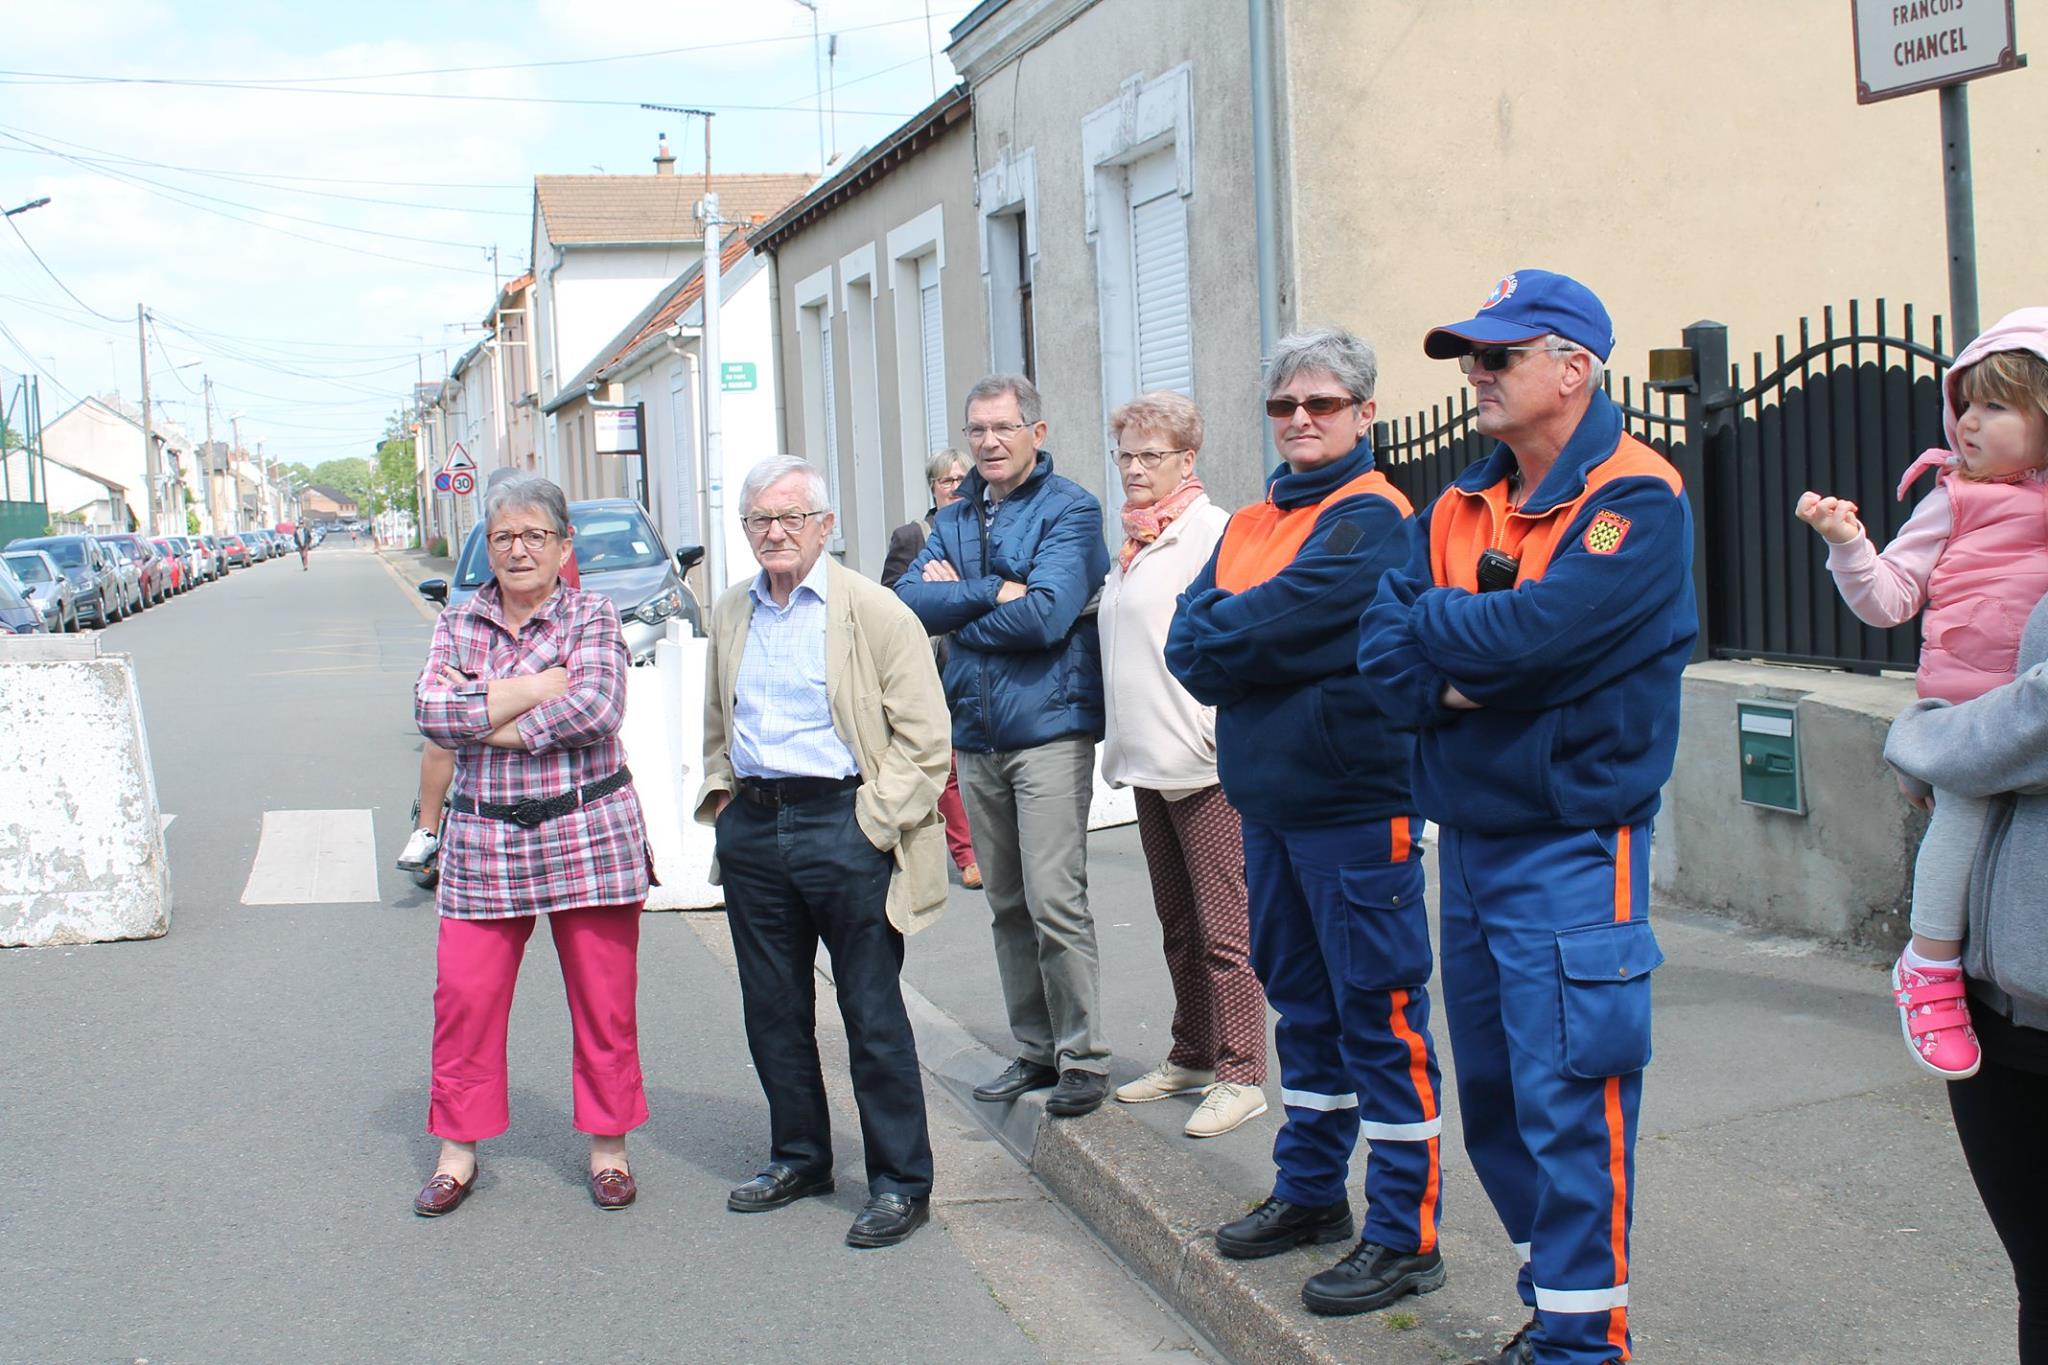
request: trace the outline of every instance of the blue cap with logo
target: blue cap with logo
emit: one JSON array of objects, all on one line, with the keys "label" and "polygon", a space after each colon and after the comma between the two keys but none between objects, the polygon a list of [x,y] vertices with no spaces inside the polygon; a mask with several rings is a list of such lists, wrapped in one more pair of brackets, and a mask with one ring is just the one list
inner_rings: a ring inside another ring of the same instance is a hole
[{"label": "blue cap with logo", "polygon": [[1568,276],[1536,269],[1522,269],[1506,275],[1493,288],[1472,319],[1433,328],[1424,339],[1424,352],[1433,359],[1451,359],[1476,347],[1524,342],[1552,333],[1585,348],[1605,363],[1615,343],[1609,312],[1589,288]]}]

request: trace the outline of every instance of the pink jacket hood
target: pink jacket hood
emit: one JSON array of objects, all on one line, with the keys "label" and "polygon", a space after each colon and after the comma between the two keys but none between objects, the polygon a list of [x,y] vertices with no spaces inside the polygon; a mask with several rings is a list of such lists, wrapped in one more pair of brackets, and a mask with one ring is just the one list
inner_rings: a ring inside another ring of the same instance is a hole
[{"label": "pink jacket hood", "polygon": [[1956,382],[1964,370],[1993,352],[2025,349],[2048,361],[2048,307],[2026,307],[2009,313],[1985,330],[1964,348],[1948,371],[1943,384],[1944,409],[1943,424],[1949,450],[1958,450]]}]

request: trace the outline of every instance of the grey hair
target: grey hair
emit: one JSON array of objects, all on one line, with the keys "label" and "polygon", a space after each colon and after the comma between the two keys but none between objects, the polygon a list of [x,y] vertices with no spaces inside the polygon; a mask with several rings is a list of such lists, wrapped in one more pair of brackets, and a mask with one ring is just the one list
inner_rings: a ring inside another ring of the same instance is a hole
[{"label": "grey hair", "polygon": [[968,468],[972,466],[972,459],[953,448],[942,448],[932,452],[927,461],[926,468],[926,480],[928,485],[934,484],[957,466]]},{"label": "grey hair", "polygon": [[756,500],[769,488],[792,475],[804,475],[811,505],[806,511],[832,511],[829,486],[822,472],[808,460],[792,455],[777,455],[761,461],[749,470],[742,482],[738,510],[743,517],[752,509]]},{"label": "grey hair", "polygon": [[963,414],[971,410],[975,403],[1010,395],[1015,397],[1022,422],[1027,426],[1037,424],[1042,418],[1042,402],[1039,392],[1030,380],[1020,374],[1002,373],[988,376],[979,381],[968,391],[963,408]]},{"label": "grey hair", "polygon": [[1377,357],[1370,343],[1341,328],[1319,327],[1292,333],[1277,342],[1268,368],[1265,393],[1269,399],[1303,373],[1327,372],[1355,402],[1364,403],[1373,400],[1377,379]]},{"label": "grey hair", "polygon": [[1589,362],[1589,370],[1586,386],[1589,392],[1601,389],[1603,385],[1605,368],[1598,356],[1580,344],[1553,333],[1542,338],[1548,352],[1559,355],[1567,355],[1577,352],[1584,352]]},{"label": "grey hair", "polygon": [[556,534],[567,535],[570,525],[567,501],[562,489],[552,481],[534,474],[516,473],[510,477],[493,479],[485,491],[482,507],[483,523],[487,531],[499,514],[513,508],[527,508],[545,512],[553,522]]}]

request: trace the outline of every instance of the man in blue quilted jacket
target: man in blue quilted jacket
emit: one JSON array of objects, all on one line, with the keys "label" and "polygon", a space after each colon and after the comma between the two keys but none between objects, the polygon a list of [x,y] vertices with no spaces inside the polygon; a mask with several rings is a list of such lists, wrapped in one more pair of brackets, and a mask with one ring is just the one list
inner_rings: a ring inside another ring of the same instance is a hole
[{"label": "man in blue quilted jacket", "polygon": [[1064,1118],[1092,1112],[1106,1098],[1109,1049],[1097,1029],[1099,968],[1094,924],[1088,907],[1085,849],[1096,745],[1105,731],[1095,600],[1109,567],[1100,504],[1086,489],[1053,472],[1038,391],[1021,375],[995,375],[979,381],[967,395],[965,433],[975,465],[955,501],[939,511],[924,548],[898,579],[895,590],[932,634],[950,637],[944,676],[960,782],[990,908],[995,952],[1018,1057],[1002,1074],[973,1092],[983,1102],[1004,1102],[1051,1086],[1046,1112]]}]

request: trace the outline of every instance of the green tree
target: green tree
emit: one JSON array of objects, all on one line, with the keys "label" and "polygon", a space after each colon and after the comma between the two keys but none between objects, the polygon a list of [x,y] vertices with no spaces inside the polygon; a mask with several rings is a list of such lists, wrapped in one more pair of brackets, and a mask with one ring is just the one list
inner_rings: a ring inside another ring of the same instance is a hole
[{"label": "green tree", "polygon": [[338,458],[325,461],[311,470],[308,482],[330,487],[346,493],[368,512],[374,471],[369,460],[361,458]]},{"label": "green tree", "polygon": [[376,458],[377,491],[382,503],[379,509],[395,508],[410,514],[417,514],[417,489],[415,484],[414,445],[410,436],[386,439],[379,448]]}]

